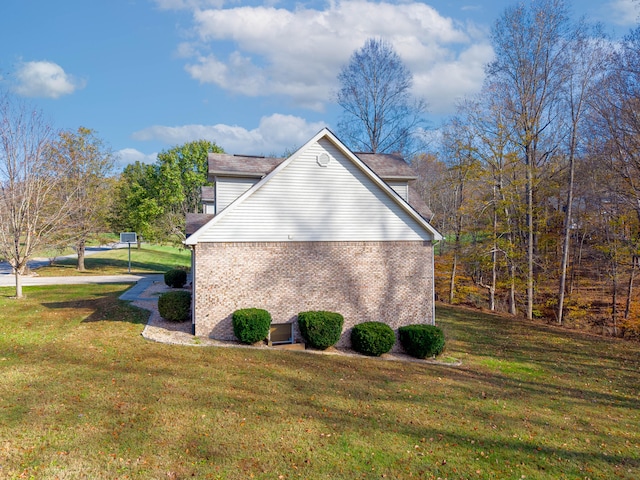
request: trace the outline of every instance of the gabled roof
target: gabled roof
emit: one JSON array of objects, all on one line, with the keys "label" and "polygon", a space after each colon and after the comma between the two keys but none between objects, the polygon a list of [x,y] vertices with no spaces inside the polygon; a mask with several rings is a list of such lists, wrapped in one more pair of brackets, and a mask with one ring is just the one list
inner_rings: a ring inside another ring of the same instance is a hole
[{"label": "gabled roof", "polygon": [[385,180],[414,180],[418,178],[413,170],[406,162],[401,154],[398,153],[388,154],[366,153],[358,152],[354,154],[369,167],[379,176]]},{"label": "gabled roof", "polygon": [[210,153],[208,159],[208,172],[210,176],[224,176],[260,178],[272,171],[272,170],[286,159],[282,158],[264,157],[257,156],[237,155]]},{"label": "gabled roof", "polygon": [[186,213],[186,227],[185,229],[187,237],[188,236],[194,233],[203,226],[215,216],[213,214],[193,213]]},{"label": "gabled roof", "polygon": [[201,187],[201,198],[203,202],[211,202],[215,201],[215,187],[211,186],[205,186]]},{"label": "gabled roof", "polygon": [[[269,173],[285,160],[285,158],[210,153],[208,159],[209,176],[241,176],[261,178]],[[358,152],[354,154],[384,180],[413,180],[417,179],[415,172],[405,161],[401,154],[383,154]]]},{"label": "gabled roof", "polygon": [[[288,158],[284,160],[280,159],[273,159],[259,158],[260,161],[265,160],[272,162],[276,160],[281,161],[275,167],[258,182],[212,219],[184,241],[186,245],[196,245],[200,236],[208,229],[224,219],[248,198],[258,191],[272,178],[285,168],[312,145],[324,139],[330,142],[349,160],[358,168],[391,199],[427,232],[435,240],[441,240],[442,237],[417,210],[404,200],[369,166],[361,159],[347,148],[329,129],[324,128],[304,145]],[[227,156],[222,160],[227,162],[229,172],[238,170],[237,162],[241,157],[231,159]],[[260,173],[256,167],[258,162],[249,168],[256,169],[251,172],[255,177]],[[401,167],[397,166],[395,171],[399,172]],[[253,159],[257,157],[243,157]]]}]

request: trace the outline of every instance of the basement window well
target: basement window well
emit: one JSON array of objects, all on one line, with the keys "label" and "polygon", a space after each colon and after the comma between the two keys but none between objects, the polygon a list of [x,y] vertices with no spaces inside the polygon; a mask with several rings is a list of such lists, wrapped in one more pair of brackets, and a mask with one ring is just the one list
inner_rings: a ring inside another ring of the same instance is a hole
[{"label": "basement window well", "polygon": [[268,338],[268,345],[294,344],[293,323],[272,323],[270,327]]}]

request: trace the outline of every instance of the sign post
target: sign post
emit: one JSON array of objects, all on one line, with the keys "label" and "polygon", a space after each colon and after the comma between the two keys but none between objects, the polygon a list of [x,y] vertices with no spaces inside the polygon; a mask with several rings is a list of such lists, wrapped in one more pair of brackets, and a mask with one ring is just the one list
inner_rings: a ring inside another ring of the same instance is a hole
[{"label": "sign post", "polygon": [[120,243],[128,243],[128,273],[131,273],[131,243],[137,243],[137,236],[136,232],[120,232]]}]

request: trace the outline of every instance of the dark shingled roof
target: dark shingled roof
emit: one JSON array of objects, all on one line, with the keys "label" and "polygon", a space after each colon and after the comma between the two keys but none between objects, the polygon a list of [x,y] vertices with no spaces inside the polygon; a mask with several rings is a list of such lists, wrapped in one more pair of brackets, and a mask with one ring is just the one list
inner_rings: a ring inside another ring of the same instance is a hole
[{"label": "dark shingled roof", "polygon": [[210,153],[208,157],[208,168],[209,175],[224,176],[263,177],[274,169],[286,159],[284,158],[261,157],[224,154]]},{"label": "dark shingled roof", "polygon": [[408,194],[408,202],[426,221],[430,222],[433,216],[433,213],[417,191],[413,186],[409,185]]},{"label": "dark shingled roof", "polygon": [[212,214],[188,213],[186,215],[186,227],[185,231],[187,236],[191,235],[213,218],[215,216]]},{"label": "dark shingled roof", "polygon": [[202,201],[207,202],[211,202],[215,201],[215,188],[212,186],[202,186],[201,189],[201,193]]},{"label": "dark shingled roof", "polygon": [[417,178],[416,174],[408,163],[407,164],[401,154],[396,153],[390,154],[363,153],[359,152],[354,154],[361,160],[380,177],[385,180],[412,180]]}]

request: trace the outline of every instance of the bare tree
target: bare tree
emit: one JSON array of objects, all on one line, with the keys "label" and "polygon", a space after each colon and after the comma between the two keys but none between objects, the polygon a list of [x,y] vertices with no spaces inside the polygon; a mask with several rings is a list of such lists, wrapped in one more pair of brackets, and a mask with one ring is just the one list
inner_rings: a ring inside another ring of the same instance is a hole
[{"label": "bare tree", "polygon": [[488,198],[488,208],[491,218],[491,244],[490,248],[491,260],[490,283],[479,282],[489,293],[489,307],[492,311],[496,309],[496,295],[498,276],[499,257],[503,257],[507,265],[509,290],[508,301],[508,311],[513,315],[517,314],[515,297],[516,283],[515,272],[516,268],[514,254],[516,248],[514,243],[513,212],[515,204],[519,203],[520,197],[514,194],[508,178],[514,177],[513,169],[517,166],[513,149],[511,126],[505,117],[505,104],[501,101],[499,89],[496,85],[487,84],[476,102],[467,101],[463,105],[470,125],[476,137],[476,153],[483,166],[490,191]]},{"label": "bare tree", "polygon": [[597,32],[593,35],[589,35],[587,25],[580,23],[573,34],[568,38],[565,50],[567,69],[562,98],[564,105],[563,110],[568,129],[566,146],[565,150],[568,162],[567,196],[563,232],[562,254],[558,294],[557,320],[558,324],[562,324],[566,287],[567,270],[570,246],[570,235],[573,223],[573,206],[575,175],[575,165],[580,149],[584,129],[583,125],[588,116],[590,108],[589,99],[595,96],[598,83],[605,72],[605,42],[603,36]]},{"label": "bare tree", "polygon": [[453,254],[449,287],[449,303],[453,303],[455,299],[456,281],[462,246],[462,236],[465,224],[469,223],[469,218],[472,214],[471,207],[473,197],[470,193],[472,181],[478,176],[479,163],[476,157],[474,142],[474,133],[461,117],[454,117],[443,127],[442,156],[447,166],[447,187],[452,193],[453,202],[450,221],[453,228]]},{"label": "bare tree", "polygon": [[60,169],[68,171],[67,175],[60,184],[62,195],[69,199],[69,213],[63,225],[62,237],[67,239],[74,247],[77,254],[77,270],[85,272],[85,250],[87,241],[95,234],[106,229],[114,182],[110,177],[113,171],[114,162],[112,153],[93,130],[81,126],[77,131],[63,131],[52,145],[51,152],[51,164],[55,164]]},{"label": "bare tree", "polygon": [[567,7],[564,0],[535,0],[530,3],[521,3],[512,7],[508,7],[492,29],[492,40],[497,59],[488,66],[488,73],[492,81],[503,85],[514,133],[514,140],[520,148],[526,176],[527,238],[527,318],[531,319],[533,315],[534,291],[534,262],[537,240],[535,211],[534,207],[540,167],[549,159],[557,145],[552,136],[557,115],[556,109],[558,97],[565,73],[565,57],[561,54],[568,25]]},{"label": "bare tree", "polygon": [[[640,117],[638,113],[640,106],[640,27],[636,27],[623,41],[621,47],[611,57],[612,62],[610,72],[606,79],[599,84],[598,95],[593,99],[597,114],[592,132],[597,139],[598,154],[608,161],[608,165],[616,175],[612,196],[625,202],[628,207],[634,211],[640,226]],[[630,237],[629,261],[630,271],[627,292],[627,306],[625,310],[625,320],[629,314],[634,280],[640,252],[640,227]]]},{"label": "bare tree", "polygon": [[337,103],[345,110],[338,126],[339,133],[353,150],[379,153],[402,152],[408,157],[415,152],[416,135],[424,124],[423,114],[426,110],[426,104],[424,100],[413,98],[411,91],[413,83],[413,76],[389,42],[384,40],[372,38],[367,40],[364,46],[353,54],[338,76],[340,88],[337,94]]},{"label": "bare tree", "polygon": [[15,274],[17,299],[23,297],[21,279],[27,266],[27,262],[44,240],[56,230],[67,213],[67,199],[58,197],[60,182],[65,174],[49,163],[49,149],[53,134],[51,126],[44,120],[41,112],[30,108],[8,96],[3,96],[0,100],[0,253],[11,265]]}]

